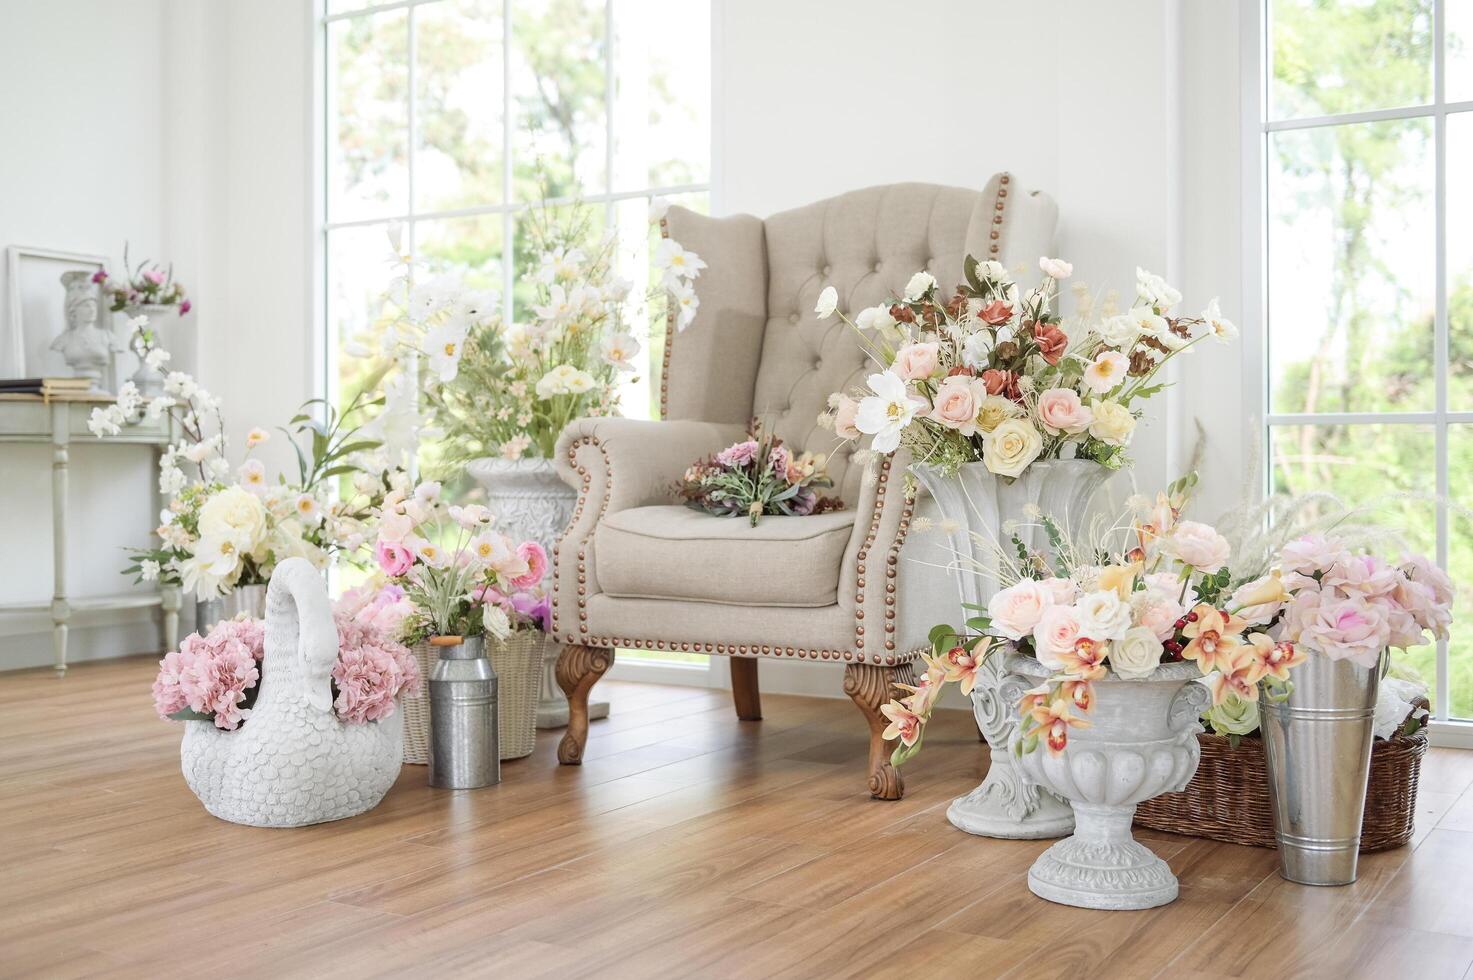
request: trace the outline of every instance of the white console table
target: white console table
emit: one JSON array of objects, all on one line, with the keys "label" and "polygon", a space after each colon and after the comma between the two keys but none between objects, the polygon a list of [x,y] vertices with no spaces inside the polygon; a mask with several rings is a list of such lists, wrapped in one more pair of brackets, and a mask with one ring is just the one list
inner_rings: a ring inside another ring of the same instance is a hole
[{"label": "white console table", "polygon": [[[54,567],[53,598],[48,602],[0,605],[0,617],[49,612],[53,623],[53,649],[57,674],[64,675],[67,664],[67,635],[73,612],[85,610],[116,610],[160,607],[162,611],[164,650],[177,646],[178,616],[181,600],[179,589],[165,586],[152,593],[133,592],[107,596],[69,597],[66,572],[68,493],[68,468],[73,440],[153,446],[155,463],[165,446],[178,437],[169,418],[151,422],[144,420],[124,428],[118,435],[97,439],[86,427],[91,410],[106,401],[44,399],[38,395],[0,394],[0,444],[16,443],[49,444],[52,448],[52,528]],[[163,505],[154,482],[155,515]]]}]

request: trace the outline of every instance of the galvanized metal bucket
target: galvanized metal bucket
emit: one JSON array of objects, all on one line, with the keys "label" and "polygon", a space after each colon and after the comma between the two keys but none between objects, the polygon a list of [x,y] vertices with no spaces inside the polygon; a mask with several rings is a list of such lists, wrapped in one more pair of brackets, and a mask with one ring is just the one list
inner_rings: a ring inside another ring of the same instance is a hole
[{"label": "galvanized metal bucket", "polygon": [[1269,788],[1274,811],[1281,875],[1287,880],[1310,885],[1345,885],[1355,881],[1373,736],[1373,722],[1380,670],[1314,653],[1292,673],[1293,689],[1285,701],[1262,698],[1262,731],[1269,771]]},{"label": "galvanized metal bucket", "polygon": [[435,637],[431,641],[438,649],[439,658],[428,681],[431,729],[428,781],[430,786],[455,789],[473,789],[500,783],[500,762],[498,724],[498,679],[485,653],[483,637],[476,636],[463,638]]},{"label": "galvanized metal bucket", "polygon": [[240,585],[222,596],[196,601],[196,630],[204,635],[222,620],[233,619],[243,613],[251,618],[260,620],[265,618],[267,588],[265,584],[253,585]]}]

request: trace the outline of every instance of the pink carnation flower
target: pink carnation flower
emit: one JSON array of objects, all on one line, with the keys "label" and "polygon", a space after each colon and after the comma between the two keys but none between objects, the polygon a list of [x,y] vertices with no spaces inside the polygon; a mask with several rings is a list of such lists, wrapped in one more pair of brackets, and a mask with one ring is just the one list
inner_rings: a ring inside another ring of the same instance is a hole
[{"label": "pink carnation flower", "polygon": [[746,465],[754,460],[759,447],[755,440],[748,440],[733,445],[719,452],[716,457],[716,461],[723,466],[734,468],[738,468]]}]

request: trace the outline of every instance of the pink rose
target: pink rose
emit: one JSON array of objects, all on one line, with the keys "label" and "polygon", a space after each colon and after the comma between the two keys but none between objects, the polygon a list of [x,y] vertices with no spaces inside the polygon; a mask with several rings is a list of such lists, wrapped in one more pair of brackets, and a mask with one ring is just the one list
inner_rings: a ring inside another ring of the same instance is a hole
[{"label": "pink rose", "polygon": [[1062,433],[1075,434],[1082,432],[1094,421],[1093,412],[1081,402],[1079,395],[1071,389],[1055,388],[1046,390],[1039,395],[1037,412],[1040,422],[1045,429],[1054,434]]},{"label": "pink rose", "polygon": [[963,436],[970,437],[976,433],[976,418],[980,403],[985,394],[985,387],[972,378],[960,375],[948,377],[939,385],[934,399],[932,416],[944,426],[956,430]]},{"label": "pink rose", "polygon": [[1338,543],[1326,539],[1324,535],[1316,533],[1303,536],[1284,545],[1279,556],[1282,570],[1286,573],[1298,573],[1309,575],[1327,570],[1337,562],[1348,556],[1346,549]]},{"label": "pink rose", "polygon": [[[1431,585],[1404,577],[1389,598],[1414,621],[1419,630],[1431,630],[1436,638],[1446,639],[1451,621],[1451,608],[1438,601],[1436,592]],[[1396,644],[1404,649],[1406,645]]]},{"label": "pink rose", "polygon": [[1050,590],[1054,604],[1063,605],[1071,605],[1079,595],[1079,587],[1071,578],[1052,577],[1040,580],[1039,583]]},{"label": "pink rose", "polygon": [[891,369],[905,381],[923,380],[935,374],[939,366],[939,343],[935,342],[906,344],[897,351],[895,362]]},{"label": "pink rose", "polygon": [[1001,300],[994,299],[977,312],[977,316],[984,322],[992,326],[1003,326],[1011,320],[1013,313],[1012,307],[1007,303]]},{"label": "pink rose", "polygon": [[1045,612],[1054,602],[1052,589],[1035,580],[1023,579],[1016,584],[994,594],[988,602],[987,612],[995,632],[1011,640],[1018,640],[1031,633]]},{"label": "pink rose", "polygon": [[1406,574],[1413,581],[1428,586],[1432,591],[1436,604],[1449,608],[1452,604],[1455,596],[1454,584],[1446,572],[1424,556],[1416,555],[1409,558],[1403,563]]},{"label": "pink rose", "polygon": [[1186,564],[1202,572],[1214,573],[1225,565],[1231,553],[1231,546],[1227,540],[1209,525],[1193,521],[1180,521],[1167,540],[1168,551]]},{"label": "pink rose", "polygon": [[1056,671],[1064,669],[1065,664],[1062,658],[1073,651],[1080,634],[1080,625],[1072,607],[1052,604],[1043,613],[1032,633],[1035,655],[1044,666]]},{"label": "pink rose", "polygon": [[412,565],[414,558],[413,554],[406,545],[400,542],[380,539],[377,543],[375,553],[380,567],[387,576],[394,577],[400,576],[408,572]]},{"label": "pink rose", "polygon": [[858,401],[847,396],[840,396],[834,416],[836,434],[845,439],[858,440],[862,435],[856,424]]},{"label": "pink rose", "polygon": [[1288,620],[1291,640],[1334,659],[1349,659],[1362,666],[1372,668],[1377,665],[1381,653],[1389,643],[1391,629],[1384,610],[1360,597],[1343,597],[1330,592],[1301,592],[1291,604]]},{"label": "pink rose", "polygon": [[527,563],[527,571],[523,574],[510,578],[508,583],[516,590],[530,589],[540,584],[546,572],[548,563],[546,552],[539,543],[532,541],[525,541],[517,547],[517,556]]},{"label": "pink rose", "polygon": [[1348,593],[1355,593],[1366,596],[1380,596],[1389,594],[1395,589],[1401,577],[1399,570],[1382,562],[1379,558],[1368,554],[1359,554],[1346,557],[1335,563],[1323,577],[1322,582],[1327,585],[1336,587]]}]

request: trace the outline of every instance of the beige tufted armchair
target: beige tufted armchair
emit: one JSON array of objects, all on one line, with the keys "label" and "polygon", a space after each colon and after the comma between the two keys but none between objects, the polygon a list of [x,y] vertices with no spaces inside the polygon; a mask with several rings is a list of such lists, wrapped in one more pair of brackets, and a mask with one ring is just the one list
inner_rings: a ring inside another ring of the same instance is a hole
[{"label": "beige tufted armchair", "polygon": [[[899,799],[904,788],[881,735],[887,723],[878,708],[891,698],[893,682],[913,683],[912,661],[926,646],[929,627],[955,618],[957,593],[944,570],[945,550],[927,534],[906,538],[913,516],[932,506],[905,496],[903,454],[886,460],[870,475],[850,458],[853,447],[816,424],[830,393],[860,385],[871,369],[850,329],[836,317],[820,322],[813,310],[822,287],[835,285],[848,315],[898,295],[914,272],[925,268],[947,289],[962,280],[965,255],[1032,264],[1051,245],[1058,209],[1044,194],[1020,191],[1007,174],[999,174],[981,191],[922,184],[901,184],[865,189],[762,219],[744,215],[713,219],[673,207],[662,224],[662,232],[700,255],[709,266],[695,283],[700,306],[690,327],[679,333],[667,322],[661,395],[662,422],[612,418],[575,420],[562,434],[555,455],[560,474],[580,492],[575,514],[555,550],[553,632],[565,645],[556,674],[570,701],[570,723],[558,751],[562,764],[579,764],[587,738],[589,691],[613,661],[615,648],[689,651],[730,656],[736,714],[743,720],[761,719],[756,657],[844,662],[844,688],[870,724],[869,789],[875,798]],[[830,470],[845,510],[807,517],[768,516],[755,529],[742,520],[711,517],[673,503],[671,490],[689,464],[738,440],[752,416],[762,416],[793,449],[832,453]]]}]

